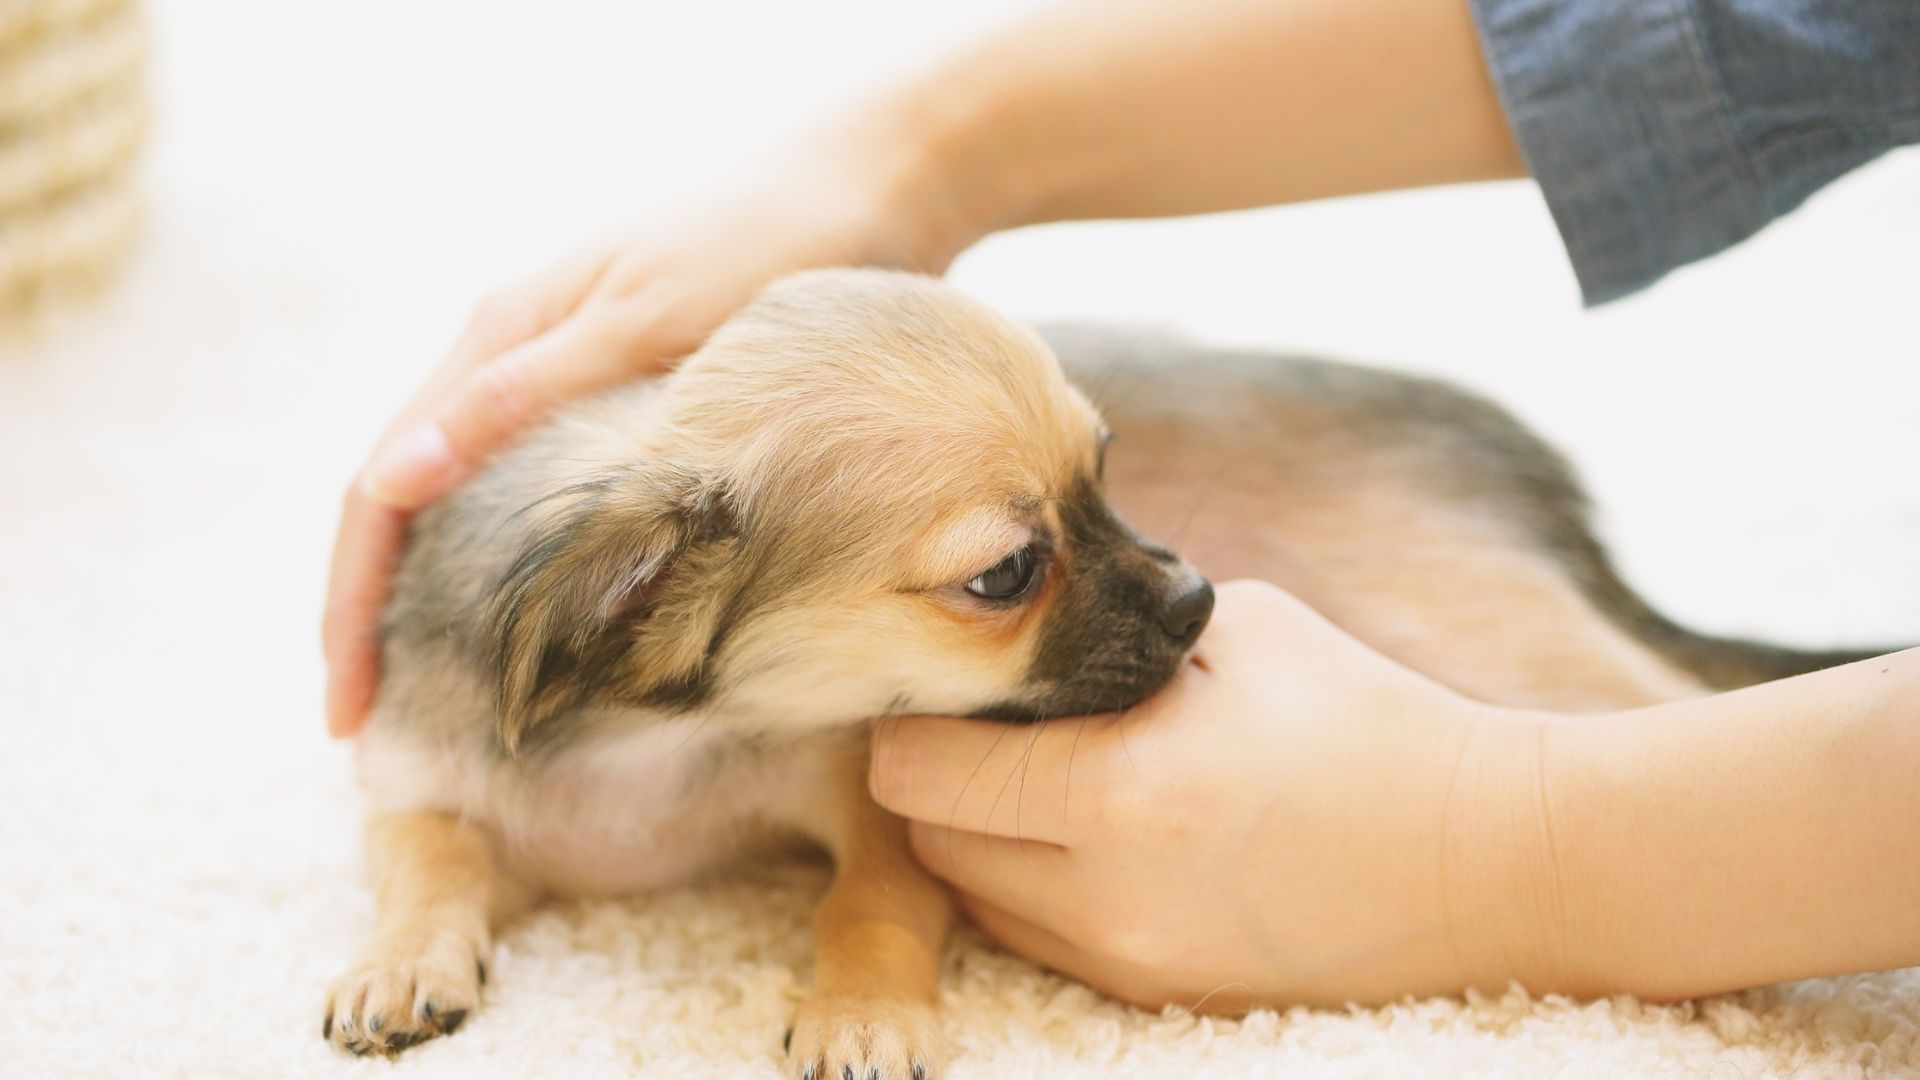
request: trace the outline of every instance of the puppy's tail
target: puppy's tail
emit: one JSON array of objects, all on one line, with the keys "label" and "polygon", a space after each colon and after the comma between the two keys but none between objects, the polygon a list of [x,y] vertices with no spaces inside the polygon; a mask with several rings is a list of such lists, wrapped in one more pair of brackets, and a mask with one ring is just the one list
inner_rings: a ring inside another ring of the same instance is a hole
[{"label": "puppy's tail", "polygon": [[1735,689],[1851,663],[1900,651],[1899,647],[1873,648],[1800,649],[1747,639],[1719,637],[1696,633],[1655,614],[1657,625],[1644,628],[1640,636],[1660,654],[1716,690]]},{"label": "puppy's tail", "polygon": [[1596,542],[1585,539],[1573,570],[1588,598],[1622,629],[1677,667],[1689,673],[1713,690],[1730,690],[1795,676],[1901,651],[1905,646],[1804,649],[1743,638],[1704,634],[1681,625],[1651,607],[1620,578],[1607,554]]}]

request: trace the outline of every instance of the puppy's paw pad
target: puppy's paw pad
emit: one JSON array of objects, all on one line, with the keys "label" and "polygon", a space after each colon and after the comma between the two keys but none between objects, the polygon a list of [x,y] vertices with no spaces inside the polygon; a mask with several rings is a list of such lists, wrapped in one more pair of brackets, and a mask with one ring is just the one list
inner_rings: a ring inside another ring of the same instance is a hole
[{"label": "puppy's paw pad", "polygon": [[802,1006],[787,1042],[789,1075],[796,1080],[937,1080],[945,1061],[945,1044],[934,1008],[918,1003],[851,997],[832,997],[813,999]]},{"label": "puppy's paw pad", "polygon": [[474,944],[449,934],[430,934],[414,939],[378,946],[362,963],[335,982],[329,994],[321,1036],[349,1053],[393,1055],[436,1036],[453,1033],[479,1004],[481,969]]}]

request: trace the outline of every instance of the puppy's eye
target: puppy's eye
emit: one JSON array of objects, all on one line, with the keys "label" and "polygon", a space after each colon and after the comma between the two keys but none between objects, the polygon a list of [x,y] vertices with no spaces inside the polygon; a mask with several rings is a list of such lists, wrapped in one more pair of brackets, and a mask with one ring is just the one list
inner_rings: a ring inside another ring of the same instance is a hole
[{"label": "puppy's eye", "polygon": [[1000,562],[966,584],[966,591],[984,599],[999,601],[1011,600],[1025,593],[1033,582],[1038,561],[1031,545],[1013,552]]}]

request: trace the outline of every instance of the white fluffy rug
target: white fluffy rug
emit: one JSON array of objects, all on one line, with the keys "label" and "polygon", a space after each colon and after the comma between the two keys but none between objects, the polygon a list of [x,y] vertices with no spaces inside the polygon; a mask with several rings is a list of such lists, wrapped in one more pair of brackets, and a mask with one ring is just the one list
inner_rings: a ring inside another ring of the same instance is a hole
[{"label": "white fluffy rug", "polygon": [[[0,348],[0,1078],[202,1079],[319,1077],[769,1077],[809,956],[805,921],[822,874],[795,866],[708,888],[545,910],[503,935],[485,1008],[454,1038],[417,1047],[396,1064],[340,1057],[319,1039],[321,994],[368,928],[346,752],[321,737],[316,616],[336,491],[398,396],[417,381],[479,289],[652,194],[643,164],[710,149],[668,115],[619,102],[685,100],[703,50],[730,13],[660,15],[642,63],[620,66],[595,19],[643,19],[585,4],[554,7],[588,57],[530,48],[557,82],[497,78],[490,57],[524,33],[524,14],[469,14],[472,51],[446,50],[430,86],[415,79],[430,17],[408,5],[208,3],[159,12],[159,118],[147,229],[136,265],[104,304]],[[1133,310],[1231,333],[1445,367],[1522,406],[1589,468],[1636,580],[1690,619],[1805,639],[1920,639],[1920,504],[1910,470],[1920,455],[1920,374],[1912,322],[1920,174],[1911,158],[1889,162],[1734,259],[1611,313],[1578,315],[1534,196],[1506,188],[1133,230],[1092,226],[994,243],[958,268],[960,282],[1017,311]],[[951,952],[944,1004],[960,1051],[953,1077],[1654,1077],[1699,1080],[1920,1076],[1920,972],[1822,980],[1674,1007],[1548,999],[1433,1000],[1376,1010],[1263,1012],[1234,1022],[1135,1012],[965,937]],[[750,141],[776,103],[761,93],[717,94],[708,123]],[[747,66],[804,87],[802,59],[768,45]],[[599,137],[630,112],[675,153]],[[878,3],[845,5],[884,36],[914,19]],[[819,70],[866,53],[835,39]],[[544,166],[565,149],[584,166]]]}]

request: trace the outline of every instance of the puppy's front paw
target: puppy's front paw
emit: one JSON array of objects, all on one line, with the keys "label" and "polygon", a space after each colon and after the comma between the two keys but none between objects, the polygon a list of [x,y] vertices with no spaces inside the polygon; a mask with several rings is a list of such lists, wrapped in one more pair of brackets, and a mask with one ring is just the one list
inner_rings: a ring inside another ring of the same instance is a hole
[{"label": "puppy's front paw", "polygon": [[799,1010],[788,1044],[789,1073],[797,1080],[935,1080],[945,1062],[945,1046],[935,1009],[923,1003],[849,996],[833,996],[808,1000]]},{"label": "puppy's front paw", "polygon": [[454,1032],[477,1006],[486,974],[477,944],[460,935],[443,931],[430,931],[377,944],[366,960],[335,982],[329,994],[321,1035],[342,1049],[358,1055],[373,1053],[392,1055],[433,1037]]}]

